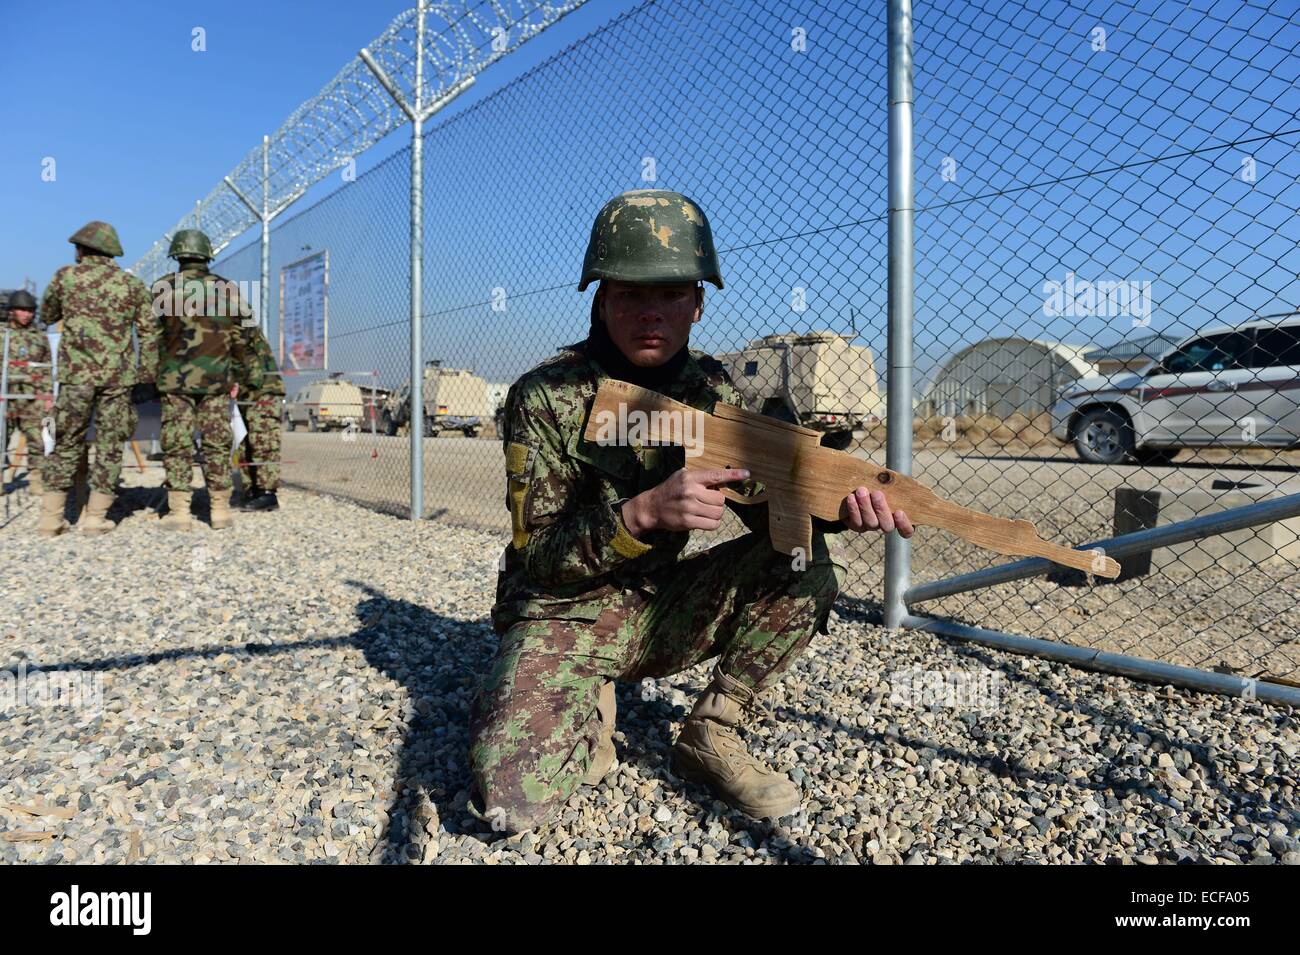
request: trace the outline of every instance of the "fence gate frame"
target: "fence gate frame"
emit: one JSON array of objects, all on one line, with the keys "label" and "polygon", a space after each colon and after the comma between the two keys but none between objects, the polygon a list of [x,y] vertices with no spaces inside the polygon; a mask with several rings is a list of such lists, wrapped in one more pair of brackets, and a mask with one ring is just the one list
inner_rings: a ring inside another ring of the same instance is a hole
[{"label": "fence gate frame", "polygon": [[[911,543],[894,532],[885,539],[883,623],[889,631],[910,628],[1137,679],[1284,705],[1300,705],[1300,688],[1277,683],[1003,632],[911,612],[914,603],[1045,574],[1055,565],[1043,558],[1024,559],[911,587]],[[888,354],[886,468],[911,476],[914,400],[912,380],[914,283],[913,21],[911,0],[888,0]],[[1300,516],[1300,494],[1292,494],[1076,547],[1084,552],[1099,549],[1115,558]]]}]

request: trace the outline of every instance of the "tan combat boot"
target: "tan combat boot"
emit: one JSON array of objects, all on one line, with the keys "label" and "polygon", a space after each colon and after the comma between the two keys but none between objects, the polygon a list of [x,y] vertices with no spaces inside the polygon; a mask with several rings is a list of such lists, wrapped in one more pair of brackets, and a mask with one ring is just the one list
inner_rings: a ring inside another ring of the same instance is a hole
[{"label": "tan combat boot", "polygon": [[69,526],[63,517],[68,495],[66,491],[45,490],[41,497],[41,515],[37,527],[38,533],[44,537],[54,537],[66,531]]},{"label": "tan combat boot", "polygon": [[720,799],[753,818],[776,818],[796,812],[801,802],[799,788],[785,776],[766,767],[751,755],[736,729],[744,714],[753,705],[754,693],[738,681],[715,669],[713,680],[696,702],[673,749],[673,769],[680,777],[708,785]]},{"label": "tan combat boot", "polygon": [[234,521],[229,504],[231,496],[231,490],[227,489],[223,491],[209,491],[210,499],[210,511],[211,525],[213,529],[223,529],[233,526]]},{"label": "tan combat boot", "polygon": [[115,523],[105,517],[115,499],[114,495],[95,491],[91,491],[85,510],[77,524],[78,529],[81,533],[95,535],[106,533],[115,529]]},{"label": "tan combat boot", "polygon": [[161,527],[168,530],[187,531],[191,530],[191,515],[190,510],[191,492],[187,490],[182,491],[169,489],[167,493],[168,511],[161,519],[159,523]]},{"label": "tan combat boot", "polygon": [[599,735],[588,771],[582,782],[586,785],[595,785],[605,778],[614,767],[616,754],[612,738],[616,720],[615,682],[609,681],[602,687],[597,706],[597,712],[599,720]]}]

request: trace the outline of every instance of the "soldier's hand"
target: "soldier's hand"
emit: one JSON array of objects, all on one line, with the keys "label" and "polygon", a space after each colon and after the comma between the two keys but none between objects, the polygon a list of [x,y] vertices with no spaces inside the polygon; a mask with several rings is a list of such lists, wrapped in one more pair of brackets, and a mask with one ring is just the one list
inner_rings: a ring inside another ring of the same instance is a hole
[{"label": "soldier's hand", "polygon": [[720,526],[725,510],[725,498],[717,486],[750,478],[750,472],[745,469],[682,469],[676,471],[659,485],[628,500],[623,507],[624,522],[634,537],[648,530],[686,531],[695,530],[715,530]]},{"label": "soldier's hand", "polygon": [[230,396],[232,399],[237,398],[239,390],[238,384],[237,383],[231,386]]},{"label": "soldier's hand", "polygon": [[897,530],[901,538],[910,538],[915,530],[904,510],[891,510],[883,491],[870,491],[865,487],[859,487],[853,492],[845,497],[842,507],[843,520],[848,529],[859,532],[878,530],[887,533]]}]

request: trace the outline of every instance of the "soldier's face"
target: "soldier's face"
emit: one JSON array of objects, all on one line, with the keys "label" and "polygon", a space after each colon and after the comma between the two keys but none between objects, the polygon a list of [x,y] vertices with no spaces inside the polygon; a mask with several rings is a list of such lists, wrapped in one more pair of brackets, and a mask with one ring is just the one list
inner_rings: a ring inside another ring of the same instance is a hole
[{"label": "soldier's face", "polygon": [[655,367],[668,361],[688,342],[691,325],[700,320],[704,292],[694,283],[689,282],[670,285],[643,285],[605,280],[600,287],[600,312],[612,340],[628,360],[641,367]]},{"label": "soldier's face", "polygon": [[34,312],[23,309],[14,309],[11,313],[13,319],[17,325],[22,326],[28,325],[34,317]]}]

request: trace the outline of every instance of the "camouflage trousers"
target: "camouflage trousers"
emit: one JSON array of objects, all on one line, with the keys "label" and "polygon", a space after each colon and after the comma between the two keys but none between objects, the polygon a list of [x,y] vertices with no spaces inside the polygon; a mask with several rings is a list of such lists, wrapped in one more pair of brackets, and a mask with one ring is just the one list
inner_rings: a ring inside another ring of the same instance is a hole
[{"label": "camouflage trousers", "polygon": [[[7,404],[14,410],[9,417],[9,433],[19,432],[24,435],[26,442],[26,459],[29,472],[40,475],[45,461],[44,443],[41,432],[44,420],[49,417],[53,428],[53,412],[46,411],[44,400],[23,398]],[[6,466],[12,462],[6,461]]]},{"label": "camouflage trousers", "polygon": [[814,534],[813,557],[803,569],[793,569],[791,558],[772,549],[766,534],[751,533],[676,563],[654,582],[654,594],[636,587],[622,591],[592,620],[560,619],[521,620],[508,627],[471,711],[470,764],[481,810],[471,800],[470,811],[500,831],[517,832],[543,825],[578,787],[588,770],[601,730],[597,707],[601,687],[611,679],[635,681],[674,674],[717,655],[717,669],[760,693],[774,684],[825,624],[846,572],[843,563],[829,554],[823,534]]},{"label": "camouflage trousers", "polygon": [[163,394],[160,441],[163,450],[166,484],[170,490],[191,490],[194,443],[193,437],[196,429],[201,436],[203,460],[202,471],[206,487],[210,490],[229,490],[232,484],[231,469],[232,435],[230,427],[229,398],[225,393],[216,395]]},{"label": "camouflage trousers", "polygon": [[281,436],[280,396],[266,394],[240,406],[248,430],[246,458],[255,462],[271,462],[260,464],[251,464],[248,469],[248,480],[264,492],[276,492],[280,482]]},{"label": "camouflage trousers", "polygon": [[130,400],[130,388],[123,386],[91,386],[61,385],[55,404],[55,446],[53,455],[46,459],[43,471],[45,486],[51,490],[65,492],[72,488],[92,414],[95,422],[94,463],[90,469],[88,483],[91,491],[107,494],[114,494],[122,465],[122,444],[132,436],[136,419]]}]

